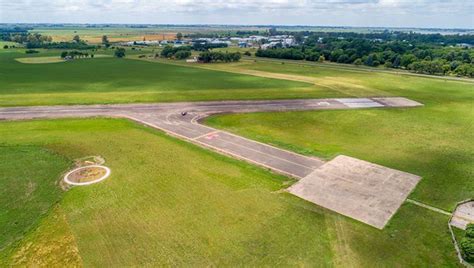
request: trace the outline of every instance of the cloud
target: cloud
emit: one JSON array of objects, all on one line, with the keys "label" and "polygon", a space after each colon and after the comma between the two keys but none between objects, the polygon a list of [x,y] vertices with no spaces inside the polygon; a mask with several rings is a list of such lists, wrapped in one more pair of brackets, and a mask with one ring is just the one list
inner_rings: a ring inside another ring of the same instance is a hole
[{"label": "cloud", "polygon": [[331,25],[383,26],[461,27],[470,28],[474,27],[474,1],[470,0],[257,0],[176,0],[172,1],[160,0],[12,0],[0,0],[0,22],[58,22],[101,23],[105,22],[118,23],[206,23],[233,24],[292,24]]}]

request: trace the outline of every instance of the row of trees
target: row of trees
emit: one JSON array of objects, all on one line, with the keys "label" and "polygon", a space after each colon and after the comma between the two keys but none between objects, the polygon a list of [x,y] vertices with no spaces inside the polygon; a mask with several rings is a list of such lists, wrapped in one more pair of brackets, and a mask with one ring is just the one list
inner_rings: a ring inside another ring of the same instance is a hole
[{"label": "row of trees", "polygon": [[275,49],[270,49],[264,50],[260,49],[254,54],[258,57],[278,58],[281,59],[304,60],[313,61],[320,61],[325,59],[321,56],[319,52],[309,50],[304,52],[300,49],[294,48],[273,48]]},{"label": "row of trees", "polygon": [[473,77],[474,59],[474,50],[444,46],[438,44],[426,43],[413,44],[405,41],[387,41],[360,39],[347,39],[331,38],[323,39],[313,36],[309,36],[303,44],[297,47],[289,48],[276,48],[264,50],[258,50],[255,56],[262,57],[315,61],[319,61],[323,58],[332,62],[361,65],[376,67],[382,65],[388,68],[400,68],[419,73],[447,75],[445,74],[453,75]]},{"label": "row of trees", "polygon": [[166,58],[185,59],[191,56],[191,47],[187,46],[175,47],[170,46],[166,46],[161,52],[161,56]]},{"label": "row of trees", "polygon": [[240,60],[242,55],[238,52],[222,52],[206,51],[200,53],[198,59],[199,61],[204,63],[221,62],[236,62]]},{"label": "row of trees", "polygon": [[64,59],[65,58],[69,57],[74,59],[75,58],[86,58],[90,57],[93,58],[94,56],[94,54],[90,54],[86,52],[84,52],[73,50],[75,51],[63,51],[60,55],[60,57]]},{"label": "row of trees", "polygon": [[225,43],[211,43],[205,42],[201,43],[199,42],[195,42],[192,47],[193,50],[200,51],[206,51],[211,49],[220,48],[224,48],[229,46]]}]

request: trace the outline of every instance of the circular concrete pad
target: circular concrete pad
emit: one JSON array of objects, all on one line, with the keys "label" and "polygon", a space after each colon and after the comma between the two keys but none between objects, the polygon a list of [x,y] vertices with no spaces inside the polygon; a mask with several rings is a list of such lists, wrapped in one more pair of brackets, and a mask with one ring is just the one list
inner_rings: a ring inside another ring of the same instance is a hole
[{"label": "circular concrete pad", "polygon": [[94,184],[101,181],[105,179],[109,176],[111,172],[109,168],[104,166],[98,165],[88,165],[90,166],[85,166],[77,168],[67,173],[64,177],[65,182],[71,185],[80,185],[78,186]]}]

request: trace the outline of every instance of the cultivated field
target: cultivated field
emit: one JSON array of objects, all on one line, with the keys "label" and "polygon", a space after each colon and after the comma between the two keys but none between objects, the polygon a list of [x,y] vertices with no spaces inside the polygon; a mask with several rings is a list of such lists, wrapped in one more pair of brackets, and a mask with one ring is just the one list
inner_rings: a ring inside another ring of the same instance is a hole
[{"label": "cultivated field", "polygon": [[75,35],[79,35],[81,39],[91,43],[101,43],[103,35],[107,35],[110,42],[122,42],[131,41],[152,40],[157,41],[166,40],[173,40],[176,36],[176,31],[160,28],[132,28],[108,27],[98,28],[76,27],[64,27],[62,28],[36,28],[29,32],[50,36],[57,42],[64,41],[71,41]]}]

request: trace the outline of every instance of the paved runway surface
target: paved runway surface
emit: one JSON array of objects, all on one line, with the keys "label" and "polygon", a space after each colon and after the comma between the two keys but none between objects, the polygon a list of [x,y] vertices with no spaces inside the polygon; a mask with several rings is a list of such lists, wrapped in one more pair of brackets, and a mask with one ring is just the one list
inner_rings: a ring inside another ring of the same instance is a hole
[{"label": "paved runway surface", "polygon": [[176,136],[227,155],[247,161],[298,179],[304,178],[324,163],[321,159],[305,156],[247,139],[236,135],[199,124],[198,120],[211,114],[224,113],[233,113],[279,111],[374,108],[391,107],[413,107],[418,106],[422,104],[403,98],[393,97],[395,98],[359,98],[325,99],[283,100],[259,101],[224,101],[180,103],[140,104],[92,105],[57,106],[0,108],[0,119],[7,120],[16,120],[42,118],[84,117],[100,116],[117,117],[125,117],[164,131],[171,135]]}]

